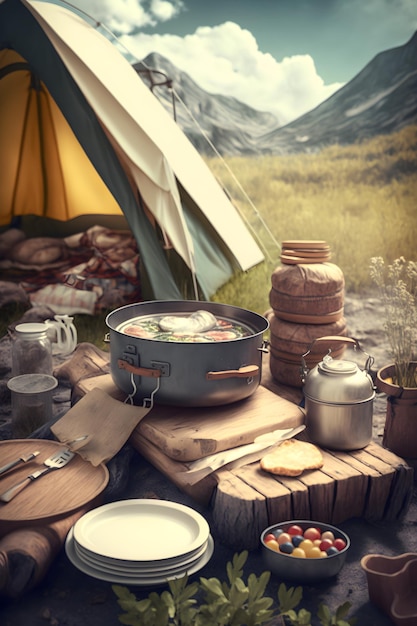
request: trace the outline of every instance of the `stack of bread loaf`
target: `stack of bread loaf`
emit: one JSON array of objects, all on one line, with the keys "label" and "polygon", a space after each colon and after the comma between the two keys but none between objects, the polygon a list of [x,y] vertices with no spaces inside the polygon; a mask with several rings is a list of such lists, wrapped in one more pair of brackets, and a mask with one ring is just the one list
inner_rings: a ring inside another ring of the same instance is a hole
[{"label": "stack of bread loaf", "polygon": [[301,368],[303,355],[311,348],[311,353],[305,358],[309,369],[315,366],[330,349],[333,358],[340,358],[344,351],[344,344],[333,342],[320,342],[317,346],[311,345],[315,339],[327,336],[346,336],[346,321],[344,317],[344,278],[342,270],[330,261],[331,255],[330,248],[325,241],[286,241],[282,243],[281,264],[271,275],[272,286],[269,297],[271,308],[269,317],[270,327],[270,371],[275,380],[284,384],[298,387],[302,386]]}]

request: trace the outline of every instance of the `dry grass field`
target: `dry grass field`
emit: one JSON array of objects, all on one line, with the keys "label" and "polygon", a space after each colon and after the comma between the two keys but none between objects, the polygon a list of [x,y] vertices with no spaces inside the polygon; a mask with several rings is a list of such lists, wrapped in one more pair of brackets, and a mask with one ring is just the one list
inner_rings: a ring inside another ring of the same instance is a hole
[{"label": "dry grass field", "polygon": [[[395,134],[383,135],[362,143],[344,147],[331,146],[317,153],[251,158],[210,159],[208,164],[268,251],[270,257],[265,264],[233,279],[218,292],[214,299],[262,312],[267,308],[271,271],[279,264],[280,242],[286,239],[318,239],[327,241],[332,248],[332,261],[344,271],[347,291],[360,293],[370,288],[369,263],[372,256],[382,256],[389,261],[401,256],[414,261],[417,257],[417,126],[410,126]],[[272,237],[268,233],[263,223],[267,225]]]},{"label": "dry grass field", "polygon": [[[269,306],[270,277],[273,270],[279,264],[280,242],[286,239],[324,239],[332,247],[332,261],[343,270],[348,293],[365,293],[371,285],[369,275],[369,261],[372,256],[383,256],[389,261],[400,256],[417,260],[417,126],[409,126],[400,132],[346,147],[332,146],[315,154],[308,154],[221,159],[210,159],[207,164],[230,195],[254,233],[269,253],[266,262],[246,273],[237,275],[216,293],[213,300],[243,307],[262,314]],[[77,315],[75,320],[81,341],[89,341],[105,349],[103,334],[105,314],[93,317]],[[12,305],[3,309],[0,321],[0,337],[5,333],[9,322],[20,317],[24,311]]]}]

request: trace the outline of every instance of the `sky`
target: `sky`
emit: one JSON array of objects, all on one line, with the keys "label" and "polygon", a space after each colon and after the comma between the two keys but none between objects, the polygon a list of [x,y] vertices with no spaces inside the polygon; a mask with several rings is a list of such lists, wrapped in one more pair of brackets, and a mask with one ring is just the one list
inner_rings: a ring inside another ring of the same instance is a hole
[{"label": "sky", "polygon": [[287,123],[324,101],[362,70],[379,52],[405,44],[417,30],[417,0],[71,0],[72,4],[109,28],[135,60],[141,60],[152,52],[158,52],[192,77],[202,88],[211,93],[232,96],[260,111],[271,111],[282,125]]}]

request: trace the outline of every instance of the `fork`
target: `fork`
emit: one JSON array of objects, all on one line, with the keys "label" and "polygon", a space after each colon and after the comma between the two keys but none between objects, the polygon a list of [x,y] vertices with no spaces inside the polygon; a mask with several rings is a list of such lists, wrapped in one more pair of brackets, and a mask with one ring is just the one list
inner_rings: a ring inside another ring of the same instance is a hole
[{"label": "fork", "polygon": [[25,478],[11,487],[0,495],[0,501],[6,503],[13,499],[14,497],[35,480],[53,470],[59,469],[65,466],[76,454],[67,448],[62,448],[47,459],[43,463],[46,467],[43,469],[38,470],[30,474]]}]

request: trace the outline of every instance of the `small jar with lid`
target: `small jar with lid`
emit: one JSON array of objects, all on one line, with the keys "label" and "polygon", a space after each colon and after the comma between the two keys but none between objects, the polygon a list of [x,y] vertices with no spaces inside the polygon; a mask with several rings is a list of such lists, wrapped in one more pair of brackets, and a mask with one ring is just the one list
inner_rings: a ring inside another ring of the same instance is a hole
[{"label": "small jar with lid", "polygon": [[37,373],[42,374],[52,375],[53,364],[52,361],[52,349],[50,340],[47,333],[49,327],[44,323],[22,323],[15,326],[15,336],[12,348],[12,375],[17,376],[25,374],[33,374]]}]

